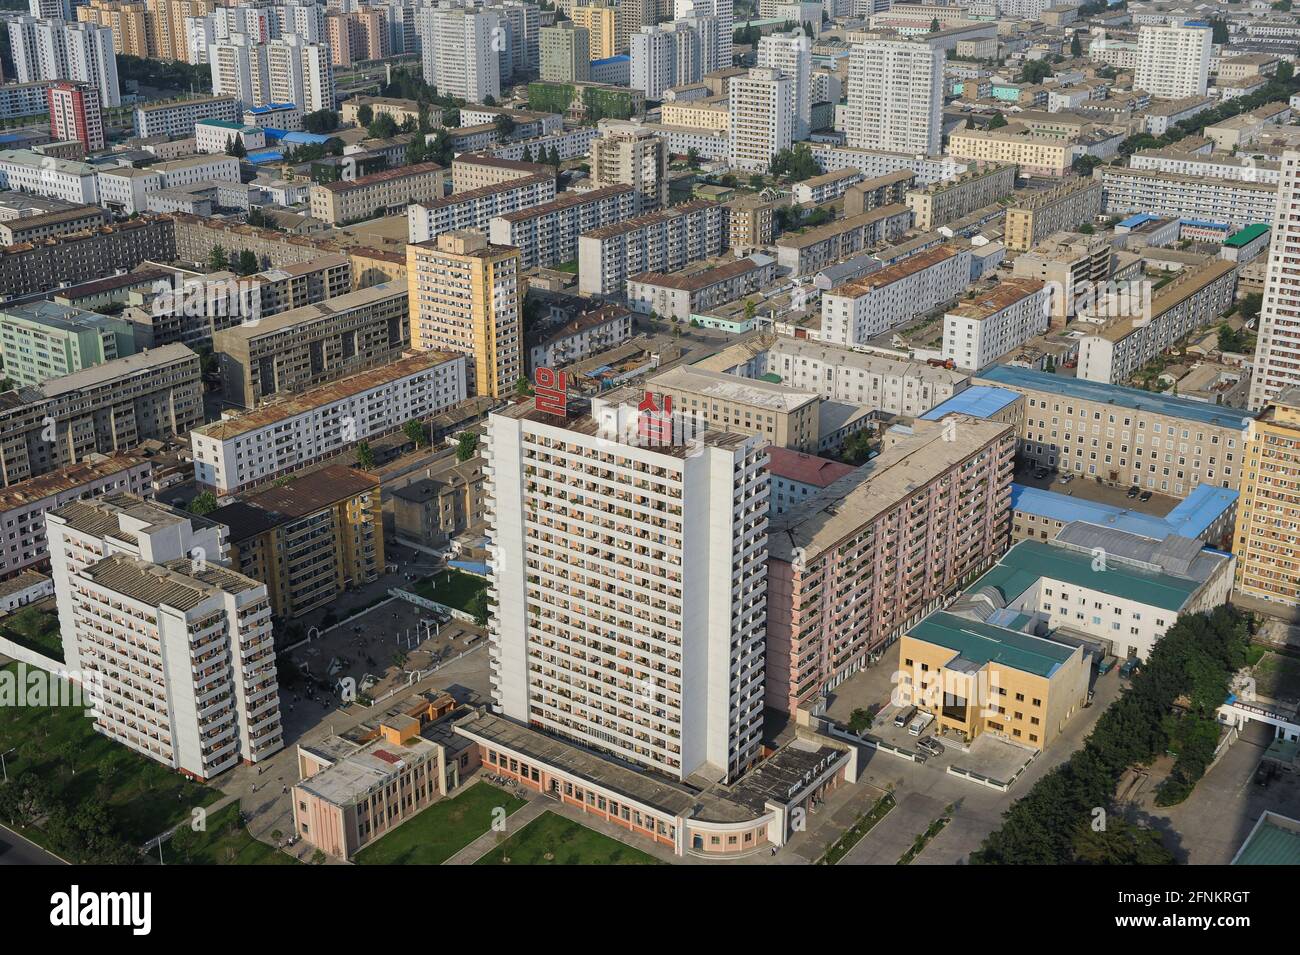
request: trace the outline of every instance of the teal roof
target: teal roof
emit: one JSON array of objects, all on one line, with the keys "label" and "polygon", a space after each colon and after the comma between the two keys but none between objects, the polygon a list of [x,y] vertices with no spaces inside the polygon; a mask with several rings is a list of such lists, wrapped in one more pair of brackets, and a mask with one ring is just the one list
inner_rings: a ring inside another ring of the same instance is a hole
[{"label": "teal roof", "polygon": [[1281,827],[1265,817],[1253,831],[1233,861],[1233,865],[1300,865],[1300,831]]},{"label": "teal roof", "polygon": [[1222,244],[1229,247],[1241,247],[1247,245],[1269,231],[1269,226],[1265,224],[1253,224],[1231,235]]},{"label": "teal roof", "polygon": [[217,119],[206,119],[198,121],[198,125],[202,125],[241,131],[250,127],[243,123]]},{"label": "teal roof", "polygon": [[912,637],[956,651],[959,656],[981,666],[991,662],[1049,679],[1078,649],[1051,640],[991,625],[941,611],[932,614],[908,632]]},{"label": "teal roof", "polygon": [[1008,603],[1025,592],[1039,579],[1045,577],[1172,611],[1179,611],[1202,583],[1197,580],[1112,562],[1103,570],[1094,570],[1091,553],[1041,541],[1026,540],[1015,545],[1000,561],[969,588],[968,592],[975,593],[985,587],[994,587]]}]

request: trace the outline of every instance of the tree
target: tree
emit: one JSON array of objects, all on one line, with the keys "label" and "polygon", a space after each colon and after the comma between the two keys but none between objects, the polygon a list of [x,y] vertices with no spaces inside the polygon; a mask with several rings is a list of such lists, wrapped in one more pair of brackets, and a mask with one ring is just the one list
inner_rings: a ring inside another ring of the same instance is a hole
[{"label": "tree", "polygon": [[208,263],[209,268],[215,271],[222,271],[227,269],[229,264],[227,254],[221,245],[217,244],[212,249],[209,256]]},{"label": "tree", "polygon": [[690,147],[687,152],[686,157],[688,164],[691,168],[698,168],[700,161],[700,155],[698,151],[695,147]]},{"label": "tree", "polygon": [[996,111],[991,115],[987,128],[990,130],[1006,127],[1008,123],[1004,115],[1001,111]]},{"label": "tree", "polygon": [[1074,32],[1072,35],[1071,44],[1071,57],[1078,58],[1082,56],[1082,45],[1078,32]]},{"label": "tree", "polygon": [[471,614],[479,626],[486,626],[489,615],[486,589],[480,589],[468,600],[465,606],[467,612]]},{"label": "tree", "polygon": [[517,397],[521,398],[525,398],[529,397],[533,394],[533,390],[531,384],[526,376],[521,375],[517,380],[515,386],[515,392]]},{"label": "tree", "polygon": [[456,452],[457,460],[461,462],[466,461],[475,456],[478,447],[479,437],[477,433],[470,431],[463,431],[458,434],[458,443]]},{"label": "tree", "polygon": [[250,275],[259,271],[259,264],[255,253],[248,249],[244,249],[239,253],[237,269],[240,275]]},{"label": "tree", "polygon": [[1053,71],[1050,63],[1045,60],[1027,60],[1022,68],[1019,79],[1020,83],[1031,84],[1038,84],[1048,77],[1052,75]]},{"label": "tree", "polygon": [[321,109],[307,114],[304,118],[303,122],[305,130],[312,133],[321,134],[332,132],[339,128],[339,116],[335,111],[328,109]]},{"label": "tree", "polygon": [[373,120],[374,116],[372,107],[368,104],[363,104],[358,108],[357,115],[357,125],[364,127],[368,127]]},{"label": "tree", "polygon": [[498,136],[502,140],[507,140],[514,131],[516,127],[514,120],[506,113],[498,113],[494,119],[494,123]]},{"label": "tree", "polygon": [[367,442],[362,442],[357,446],[356,453],[356,457],[358,465],[362,470],[372,470],[376,465],[376,460],[372,449]]},{"label": "tree", "polygon": [[1226,21],[1219,17],[1215,17],[1208,20],[1212,30],[1212,43],[1218,45],[1229,43],[1229,28]]},{"label": "tree", "polygon": [[374,118],[367,126],[367,135],[371,138],[390,138],[398,133],[397,124],[391,115],[384,113]]},{"label": "tree", "polygon": [[423,423],[417,420],[413,419],[405,424],[403,429],[408,438],[412,440],[417,448],[426,446],[429,443],[426,429]]},{"label": "tree", "polygon": [[526,163],[534,163],[535,161],[531,146],[525,146],[521,156],[521,160]]},{"label": "tree", "polygon": [[243,158],[247,156],[247,151],[243,143],[241,136],[235,135],[229,139],[225,152],[226,155],[236,158]]},{"label": "tree", "polygon": [[800,181],[821,174],[821,168],[806,143],[799,143],[792,148],[782,149],[773,156],[769,169],[773,176],[794,181]]},{"label": "tree", "polygon": [[935,18],[933,18],[929,28],[929,33],[935,33],[940,32],[941,28],[939,21],[936,16]]},{"label": "tree", "polygon": [[210,513],[214,511],[218,508],[218,502],[214,493],[210,491],[204,491],[195,497],[190,503],[188,508],[191,513],[202,516]]}]

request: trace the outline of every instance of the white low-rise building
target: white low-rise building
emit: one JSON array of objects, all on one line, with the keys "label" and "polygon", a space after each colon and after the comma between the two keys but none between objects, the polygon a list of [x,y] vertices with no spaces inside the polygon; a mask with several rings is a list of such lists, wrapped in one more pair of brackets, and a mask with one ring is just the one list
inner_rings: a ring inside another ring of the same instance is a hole
[{"label": "white low-rise building", "polygon": [[0,150],[0,190],[8,190],[59,199],[79,205],[94,204],[98,202],[95,167],[86,163],[59,159],[24,149],[9,150]]}]

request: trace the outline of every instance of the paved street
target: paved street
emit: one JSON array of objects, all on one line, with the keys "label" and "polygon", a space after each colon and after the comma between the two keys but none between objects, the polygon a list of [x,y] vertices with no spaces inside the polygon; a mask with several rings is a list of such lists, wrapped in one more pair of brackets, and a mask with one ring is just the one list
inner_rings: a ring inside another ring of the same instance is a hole
[{"label": "paved street", "polygon": [[11,865],[65,865],[63,861],[23,837],[0,825],[0,866]]}]

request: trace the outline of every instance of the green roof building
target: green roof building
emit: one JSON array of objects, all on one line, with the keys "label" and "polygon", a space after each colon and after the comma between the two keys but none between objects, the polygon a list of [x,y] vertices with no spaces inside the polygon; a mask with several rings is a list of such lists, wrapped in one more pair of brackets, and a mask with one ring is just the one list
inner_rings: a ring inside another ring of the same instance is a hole
[{"label": "green roof building", "polygon": [[0,308],[0,358],[3,362],[3,376],[16,386],[32,386],[135,353],[133,325],[125,320],[48,302],[37,303]]}]

